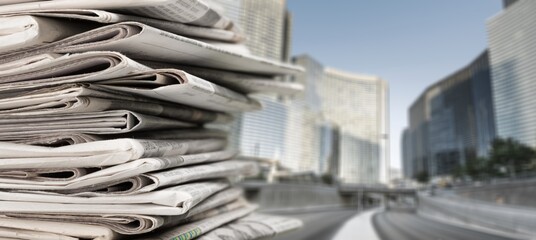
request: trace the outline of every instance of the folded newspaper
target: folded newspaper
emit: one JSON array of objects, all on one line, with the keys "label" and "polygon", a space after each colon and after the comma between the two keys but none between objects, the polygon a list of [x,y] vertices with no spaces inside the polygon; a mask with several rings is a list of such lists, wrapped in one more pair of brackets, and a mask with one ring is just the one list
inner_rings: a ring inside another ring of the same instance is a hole
[{"label": "folded newspaper", "polygon": [[0,4],[0,14],[22,12],[30,10],[47,10],[70,9],[90,9],[113,10],[118,10],[137,15],[176,22],[185,23],[193,25],[223,29],[233,29],[233,24],[230,20],[223,16],[201,0],[116,0],[112,1],[106,0],[87,0],[83,1],[61,0],[51,0],[37,1],[27,0],[17,1],[9,0],[4,4]]},{"label": "folded newspaper", "polygon": [[[222,29],[202,27],[164,20],[137,16],[130,14],[120,14],[107,11],[90,9],[53,9],[49,10],[32,10],[17,12],[10,14],[4,14],[0,20],[1,26],[8,26],[17,25],[30,27],[11,28],[3,37],[10,43],[16,43],[20,45],[2,49],[5,51],[21,48],[35,46],[48,42],[56,41],[68,37],[85,30],[98,27],[98,24],[110,24],[131,21],[140,22],[156,28],[180,35],[196,38],[227,42],[239,42],[244,40],[244,36],[234,29]],[[52,34],[37,34],[41,32],[45,32],[50,29],[58,29],[59,27],[63,31],[57,31]],[[76,21],[72,20],[82,20],[88,22]]]},{"label": "folded newspaper", "polygon": [[61,40],[31,48],[3,54],[0,63],[5,63],[25,57],[47,53],[81,53],[91,51],[118,51],[134,59],[165,62],[236,71],[270,75],[293,74],[301,72],[302,68],[287,64],[229,50],[218,46],[165,31],[137,22],[124,22],[105,26],[78,34]]},{"label": "folded newspaper", "polygon": [[237,152],[227,147],[228,132],[223,131],[233,119],[231,113],[261,110],[262,106],[251,94],[273,92],[283,95],[295,94],[303,89],[301,85],[286,81],[286,75],[299,74],[303,69],[292,65],[251,55],[242,42],[246,40],[236,25],[205,0],[40,0],[0,0],[0,239],[108,240],[123,239],[248,239],[267,238],[301,227],[301,221],[252,213],[258,207],[244,199],[242,189],[234,185],[244,177],[258,175],[259,167],[257,162],[237,159]]},{"label": "folded newspaper", "polygon": [[170,139],[190,139],[188,140],[214,138],[225,139],[227,136],[227,132],[218,129],[196,128],[184,128],[186,129],[158,130],[146,132],[133,132],[122,134],[100,135],[80,133],[76,132],[56,133],[33,135],[21,134],[17,136],[7,136],[3,141],[8,142],[31,145],[48,146],[64,146],[99,141],[122,138],[151,139],[169,140]]}]

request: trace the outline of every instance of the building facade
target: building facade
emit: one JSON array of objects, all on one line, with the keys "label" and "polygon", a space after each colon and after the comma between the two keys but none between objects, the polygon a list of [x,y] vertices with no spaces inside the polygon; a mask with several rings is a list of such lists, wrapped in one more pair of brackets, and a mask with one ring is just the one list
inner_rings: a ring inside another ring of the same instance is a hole
[{"label": "building facade", "polygon": [[250,156],[273,159],[280,159],[285,155],[287,147],[286,148],[285,140],[287,135],[286,128],[288,117],[288,106],[283,103],[274,101],[270,98],[262,97],[258,97],[263,105],[263,110],[244,114],[240,120],[241,122],[239,148],[242,154],[246,156]]},{"label": "building facade", "polygon": [[497,129],[497,136],[504,138],[512,138],[536,148],[536,112],[534,108],[536,101],[536,65],[536,32],[533,28],[536,24],[536,1],[524,0],[512,1],[502,12],[489,20],[487,24],[492,73],[492,78]]},{"label": "building facade", "polygon": [[405,128],[403,131],[401,139],[401,143],[402,145],[401,149],[402,167],[402,174],[404,178],[410,178],[414,176],[415,176],[415,168],[413,165],[414,163],[412,153],[413,153],[412,138],[409,128]]},{"label": "building facade", "polygon": [[[386,82],[377,77],[344,72],[326,67],[309,56],[303,55],[292,58],[294,63],[303,67],[307,72],[293,80],[306,86],[305,92],[292,97],[292,105],[304,110],[309,114],[311,118],[301,117],[294,123],[290,123],[293,127],[289,128],[288,132],[302,132],[298,137],[309,146],[313,146],[314,156],[317,168],[315,172],[322,175],[328,174],[344,182],[370,184],[379,183],[385,174],[388,155],[387,135],[388,129],[387,100],[388,90]],[[293,159],[287,159],[290,163]]]},{"label": "building facade", "polygon": [[290,49],[291,30],[292,18],[286,8],[286,0],[210,0],[216,7],[220,11],[237,25],[246,37],[245,43],[249,50],[254,55],[277,60],[288,60]]},{"label": "building facade", "polygon": [[467,66],[448,76],[444,79],[429,87],[425,91],[414,103],[409,109],[409,127],[404,133],[402,144],[405,177],[414,177],[418,174],[425,172],[433,177],[453,174],[460,167],[477,158],[487,156],[490,149],[490,144],[495,137],[495,127],[488,52],[486,50]]},{"label": "building facade", "polygon": [[322,114],[325,120],[338,126],[340,135],[339,164],[339,177],[343,182],[352,183],[374,184],[379,183],[387,168],[388,146],[387,132],[388,128],[387,113],[387,100],[388,90],[387,83],[378,77],[349,73],[325,67],[324,75],[319,84]]},{"label": "building facade", "polygon": [[[326,68],[309,56],[299,56],[293,59],[294,64],[303,66],[306,70],[305,74],[289,80],[301,83],[306,87],[304,92],[291,97],[269,96],[260,96],[266,109],[260,112],[246,113],[240,116],[233,127],[235,135],[240,134],[232,140],[244,155],[279,159],[282,165],[298,172],[313,172],[319,175],[337,173],[338,177],[347,182],[374,183],[379,182],[388,157],[387,84],[377,77],[357,75]],[[235,22],[247,37],[246,44],[253,55],[283,61],[288,60],[292,27],[292,18],[286,9],[286,0],[209,0],[221,6],[219,10]]]},{"label": "building facade", "polygon": [[[290,49],[291,29],[292,18],[286,9],[286,0],[208,0],[219,11],[234,22],[246,37],[245,44],[253,55],[281,61],[287,61]],[[236,120],[230,128],[230,147],[238,149],[243,155],[270,158],[283,159],[287,148],[285,143],[287,134],[287,120],[296,116],[290,116],[289,106],[274,95],[260,95],[255,97],[260,99],[264,109],[258,112],[238,114],[234,116]]]},{"label": "building facade", "polygon": [[320,111],[320,98],[318,94],[318,84],[323,75],[323,65],[308,56],[304,55],[295,57],[291,60],[294,64],[299,65],[306,69],[305,73],[301,74],[289,80],[301,84],[305,87],[303,91],[292,96],[286,97],[285,101],[289,107],[289,117],[287,120],[287,132],[286,145],[288,146],[286,154],[283,159],[282,164],[296,171],[303,172],[313,172],[320,175],[321,170],[319,165],[320,153],[319,142],[321,141],[321,137],[318,132],[319,124],[323,124]]}]

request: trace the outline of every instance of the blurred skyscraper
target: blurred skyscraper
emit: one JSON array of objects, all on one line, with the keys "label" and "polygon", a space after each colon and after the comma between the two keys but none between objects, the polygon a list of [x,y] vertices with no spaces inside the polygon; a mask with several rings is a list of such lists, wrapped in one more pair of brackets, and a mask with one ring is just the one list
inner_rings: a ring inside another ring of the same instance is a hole
[{"label": "blurred skyscraper", "polygon": [[[388,157],[387,120],[387,84],[377,77],[356,75],[325,68],[315,60],[307,56],[300,56],[293,59],[294,63],[302,66],[307,70],[304,74],[292,79],[280,79],[284,81],[294,81],[304,84],[305,91],[290,97],[271,95],[258,96],[265,107],[264,111],[240,115],[233,129],[237,138],[231,141],[246,155],[269,158],[278,158],[284,166],[298,172],[311,172],[319,174],[335,173],[348,182],[376,183],[380,181],[382,167],[388,169],[385,165]],[[246,44],[253,55],[284,61],[289,61],[292,19],[286,8],[286,0],[209,0],[220,5],[221,11],[235,22],[247,37]]]},{"label": "blurred skyscraper", "polygon": [[[316,121],[312,121],[307,118],[300,118],[302,122],[294,125],[308,126],[308,132],[314,133],[315,137],[305,141],[314,141],[317,148],[315,157],[318,165],[318,172],[332,174],[337,171],[337,177],[346,182],[353,183],[379,183],[381,176],[386,170],[386,160],[388,156],[387,133],[388,118],[387,113],[387,97],[388,91],[386,82],[374,76],[368,76],[348,73],[325,67],[307,55],[302,55],[294,58],[294,63],[303,66],[307,72],[296,80],[306,85],[304,93],[293,98],[293,104],[301,105],[303,109],[316,117]],[[314,123],[316,131],[311,128]]]},{"label": "blurred skyscraper", "polygon": [[536,146],[536,113],[535,109],[536,99],[536,33],[535,29],[536,23],[536,1],[530,0],[519,0],[512,3],[502,12],[489,20],[487,24],[489,36],[489,43],[492,73],[495,110],[498,136],[505,138],[512,138],[534,147]]},{"label": "blurred skyscraper", "polygon": [[[216,5],[216,9],[232,20],[242,31],[246,37],[245,44],[253,55],[287,62],[290,49],[290,39],[291,19],[286,9],[286,0],[207,0]],[[264,107],[263,111],[252,113],[246,113],[235,116],[236,121],[232,127],[230,143],[235,148],[239,149],[243,155],[270,158],[283,158],[285,154],[286,124],[288,116],[288,106],[275,95],[257,95]]]},{"label": "blurred skyscraper", "polygon": [[247,40],[245,43],[253,55],[279,60],[288,60],[290,50],[291,26],[291,17],[289,13],[286,9],[286,0],[209,0],[221,8],[220,10],[228,17],[235,22],[246,36]]},{"label": "blurred skyscraper", "polygon": [[385,81],[375,76],[362,75],[344,72],[330,68],[325,68],[323,77],[319,85],[320,93],[322,114],[327,121],[335,124],[339,127],[340,135],[340,177],[344,182],[369,184],[378,183],[387,176],[389,147],[388,146],[388,87]]},{"label": "blurred skyscraper", "polygon": [[487,156],[491,142],[495,137],[495,126],[493,108],[493,100],[491,88],[491,78],[487,50],[467,66],[459,70],[442,80],[427,88],[411,107],[409,111],[409,127],[404,133],[402,141],[404,173],[406,177],[413,177],[420,172],[426,172],[431,176],[440,176],[452,174],[455,170],[478,157]]}]

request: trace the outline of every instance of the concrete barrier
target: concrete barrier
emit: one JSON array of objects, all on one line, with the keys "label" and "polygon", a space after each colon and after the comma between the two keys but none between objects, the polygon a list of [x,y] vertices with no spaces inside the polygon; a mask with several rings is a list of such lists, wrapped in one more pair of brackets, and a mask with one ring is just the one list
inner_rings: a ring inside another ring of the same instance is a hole
[{"label": "concrete barrier", "polygon": [[508,205],[524,206],[536,208],[536,179],[530,179],[526,180],[521,180],[495,183],[476,187],[463,187],[455,189],[456,194],[463,197],[488,202],[499,202]]},{"label": "concrete barrier", "polygon": [[532,236],[536,236],[536,208],[516,207],[493,204],[492,203],[480,202],[459,197],[432,197],[423,195],[419,195],[419,213],[426,215],[440,216],[446,218],[455,219],[464,223],[493,229],[501,231]]},{"label": "concrete barrier", "polygon": [[357,208],[357,198],[354,196],[342,196],[336,187],[310,184],[292,184],[278,183],[272,184],[262,183],[246,183],[243,185],[246,190],[246,195],[248,199],[260,205],[261,211],[275,211],[289,209],[293,211],[309,211],[313,209],[322,209],[351,208]]}]

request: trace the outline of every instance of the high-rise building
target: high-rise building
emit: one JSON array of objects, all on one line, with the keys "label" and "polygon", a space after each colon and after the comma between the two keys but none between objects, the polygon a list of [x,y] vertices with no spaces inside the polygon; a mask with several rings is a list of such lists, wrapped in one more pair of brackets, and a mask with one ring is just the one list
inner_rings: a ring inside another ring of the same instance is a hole
[{"label": "high-rise building", "polygon": [[506,8],[507,8],[518,1],[519,0],[503,0],[503,7]]},{"label": "high-rise building", "polygon": [[452,174],[455,170],[478,157],[487,156],[490,149],[490,143],[495,137],[495,129],[491,83],[491,78],[487,50],[470,64],[429,87],[425,91],[409,109],[409,127],[404,133],[402,145],[404,161],[404,173],[406,177],[414,177],[418,173],[426,172],[431,176],[439,176]]},{"label": "high-rise building", "polygon": [[[387,120],[387,86],[385,82],[376,77],[356,75],[324,68],[320,63],[307,56],[298,56],[293,62],[306,68],[305,74],[296,78],[285,80],[300,82],[306,87],[304,92],[288,98],[276,96],[263,96],[262,101],[266,108],[263,112],[242,114],[233,128],[241,135],[234,141],[244,155],[274,158],[280,159],[283,165],[297,171],[307,171],[319,174],[329,172],[339,171],[338,175],[348,182],[377,183],[380,179],[380,172],[388,157]],[[284,61],[288,60],[290,48],[292,18],[286,9],[286,0],[209,0],[220,5],[220,11],[233,20],[243,31],[247,38],[246,44],[253,55]],[[320,147],[322,143],[333,138],[337,138],[334,143],[325,148]],[[327,100],[328,105],[321,104]],[[340,89],[344,90],[341,95]]]},{"label": "high-rise building", "polygon": [[286,9],[286,0],[210,0],[226,16],[235,22],[245,35],[247,39],[245,43],[253,55],[279,60],[288,60],[290,48],[291,30],[291,17],[289,13]]},{"label": "high-rise building", "polygon": [[[287,61],[290,49],[291,29],[291,17],[286,8],[286,0],[204,0],[211,2],[217,10],[233,21],[242,31],[246,37],[245,43],[252,55],[282,61]],[[285,146],[287,126],[289,115],[289,106],[281,101],[274,95],[258,95],[264,107],[263,111],[235,115],[235,121],[230,130],[231,134],[230,141],[231,147],[236,148],[244,155],[278,159],[282,160],[285,156]]]},{"label": "high-rise building", "polygon": [[282,103],[273,101],[269,98],[261,97],[259,97],[263,106],[263,110],[246,114],[241,120],[240,140],[239,147],[243,155],[274,159],[280,159],[285,155],[286,147],[285,143],[288,113],[288,107]]},{"label": "high-rise building", "polygon": [[[387,131],[388,118],[387,111],[387,83],[377,77],[348,73],[326,67],[306,54],[292,58],[294,63],[301,66],[306,70],[305,74],[298,77],[294,81],[304,84],[306,88],[304,92],[292,97],[292,106],[303,110],[296,113],[307,112],[310,117],[298,117],[295,122],[290,122],[287,134],[301,133],[294,138],[299,138],[310,147],[313,142],[314,156],[317,168],[316,172],[320,174],[329,174],[349,183],[379,183],[386,170],[386,158],[388,158]],[[304,164],[308,166],[315,166],[312,161],[306,164],[304,159],[296,158],[289,158],[287,162],[297,159]],[[313,132],[313,124],[317,130]]]},{"label": "high-rise building", "polygon": [[412,154],[413,152],[412,140],[411,131],[407,128],[403,130],[401,142],[402,144],[401,150],[402,162],[402,174],[404,178],[411,178],[415,175],[415,171],[414,173],[415,167],[413,165],[414,163]]},{"label": "high-rise building", "polygon": [[339,127],[340,135],[340,148],[339,155],[340,177],[343,182],[371,184],[379,183],[383,174],[387,169],[388,146],[387,141],[388,122],[387,115],[387,103],[388,87],[385,81],[375,76],[360,75],[341,71],[330,68],[324,68],[324,75],[319,84],[322,114],[327,121],[335,124]]},{"label": "high-rise building", "polygon": [[487,23],[492,74],[492,81],[497,130],[497,136],[504,138],[512,138],[534,147],[536,146],[536,113],[535,109],[536,99],[536,33],[535,29],[536,23],[536,1],[528,0],[519,0],[512,4],[497,15],[490,19]]},{"label": "high-rise building", "polygon": [[319,136],[318,149],[320,150],[319,155],[319,170],[321,175],[329,175],[333,177],[338,178],[340,170],[339,164],[340,158],[340,138],[339,129],[336,125],[332,124],[326,122],[326,123],[319,125]]},{"label": "high-rise building", "polygon": [[287,137],[286,139],[287,151],[282,163],[286,166],[296,171],[304,171],[313,172],[318,174],[322,171],[319,168],[320,149],[318,146],[321,139],[318,131],[319,125],[323,123],[320,112],[320,100],[318,92],[318,84],[323,75],[323,65],[307,55],[293,57],[292,61],[294,64],[302,66],[306,69],[305,73],[294,77],[291,81],[303,84],[305,88],[303,91],[287,98],[287,103],[289,107],[289,113],[287,121]]}]

